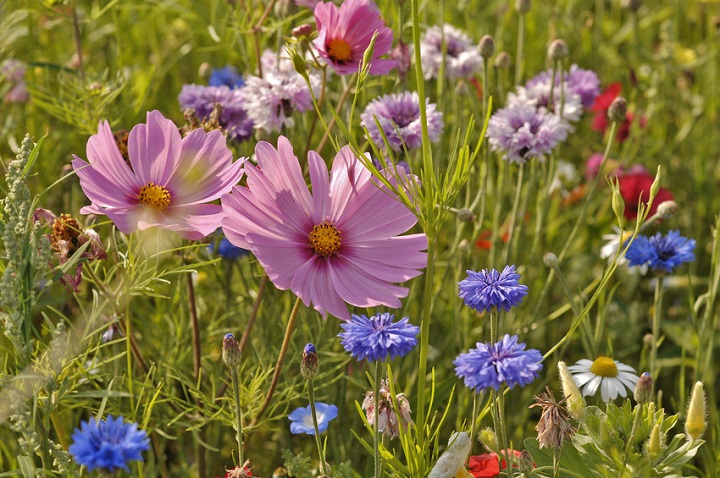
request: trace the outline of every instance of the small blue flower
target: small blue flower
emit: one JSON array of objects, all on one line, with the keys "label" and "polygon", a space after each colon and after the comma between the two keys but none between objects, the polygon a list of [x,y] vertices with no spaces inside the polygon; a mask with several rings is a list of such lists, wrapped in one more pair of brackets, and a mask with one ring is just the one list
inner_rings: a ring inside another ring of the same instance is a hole
[{"label": "small blue flower", "polygon": [[[224,259],[231,260],[235,260],[248,254],[250,252],[234,245],[226,238],[222,237],[218,242],[217,255]],[[214,242],[208,245],[208,251],[211,255],[214,251]]]},{"label": "small blue flower", "polygon": [[[310,404],[306,407],[301,407],[294,410],[288,417],[291,421],[290,430],[292,434],[299,434],[303,433],[311,435],[315,434]],[[338,413],[338,408],[334,405],[330,405],[320,402],[316,402],[316,411],[318,423],[318,431],[321,433],[326,431],[330,421],[337,417]]]},{"label": "small blue flower", "polygon": [[456,375],[464,380],[466,386],[478,392],[491,387],[498,390],[504,382],[511,389],[517,384],[522,387],[534,381],[542,367],[543,355],[536,349],[525,350],[525,343],[518,344],[518,335],[511,336],[506,334],[501,341],[494,344],[477,343],[476,348],[458,356],[454,362]]},{"label": "small blue flower", "polygon": [[340,325],[346,331],[337,335],[343,339],[341,343],[347,351],[359,361],[366,358],[370,361],[384,360],[388,358],[393,359],[398,356],[402,357],[411,351],[417,344],[417,336],[420,330],[417,326],[412,325],[406,317],[393,324],[394,315],[387,313],[383,313],[369,318],[364,315],[352,315],[350,320]]},{"label": "small blue flower", "polygon": [[106,420],[98,422],[93,417],[87,422],[81,422],[81,429],[76,428],[72,436],[73,443],[68,450],[78,464],[86,466],[89,471],[98,468],[112,472],[116,469],[121,468],[129,472],[127,462],[131,460],[142,460],[142,452],[149,449],[149,441],[145,431],[137,429],[137,423],[125,423],[122,417],[113,418],[110,414]]},{"label": "small blue flower", "polygon": [[220,86],[224,85],[233,88],[240,88],[245,84],[242,75],[237,70],[237,69],[231,66],[225,66],[224,68],[218,69],[213,69],[209,78],[208,83],[211,86]]},{"label": "small blue flower", "polygon": [[646,265],[657,271],[670,272],[676,267],[686,262],[690,262],[695,260],[694,251],[696,244],[695,240],[686,238],[680,235],[679,231],[669,231],[667,235],[663,236],[659,232],[654,236],[649,237],[643,236],[637,236],[631,245],[625,256],[628,261],[630,266],[641,266]]},{"label": "small blue flower", "polygon": [[515,272],[514,265],[505,267],[501,273],[494,269],[477,272],[467,270],[468,277],[459,282],[459,297],[464,299],[465,304],[479,312],[485,310],[490,311],[494,308],[499,308],[509,311],[511,307],[519,305],[522,299],[528,292],[527,286],[518,283],[520,275]]}]

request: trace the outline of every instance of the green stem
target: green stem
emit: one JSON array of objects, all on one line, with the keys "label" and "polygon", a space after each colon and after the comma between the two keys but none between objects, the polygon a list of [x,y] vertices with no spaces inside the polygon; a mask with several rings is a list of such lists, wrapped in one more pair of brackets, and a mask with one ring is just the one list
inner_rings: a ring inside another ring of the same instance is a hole
[{"label": "green stem", "polygon": [[559,477],[560,465],[560,460],[561,448],[553,448],[553,478],[557,478]]},{"label": "green stem", "polygon": [[515,193],[510,218],[508,234],[508,240],[506,244],[505,257],[505,264],[509,264],[511,259],[511,255],[513,239],[517,217],[518,208],[521,201],[521,192],[523,183],[525,163],[520,164]]},{"label": "green stem", "polygon": [[660,324],[662,312],[663,288],[663,276],[658,274],[657,278],[654,297],[654,306],[652,328],[652,335],[653,337],[650,360],[650,373],[653,380],[657,380],[657,358],[658,344],[660,332]]},{"label": "green stem", "polygon": [[329,477],[326,467],[325,456],[321,443],[319,433],[319,429],[316,410],[314,390],[314,380],[308,380],[308,395],[310,404],[313,423],[315,435],[315,439],[320,461],[320,469],[322,474]]},{"label": "green stem", "polygon": [[472,450],[474,445],[476,433],[476,426],[478,410],[479,393],[473,390],[473,407],[472,412],[471,433],[470,437],[471,443],[471,447],[469,456],[472,456]]},{"label": "green stem", "polygon": [[421,322],[420,343],[420,351],[418,379],[417,402],[417,433],[418,445],[422,451],[424,445],[426,425],[425,395],[428,353],[429,353],[429,343],[430,327],[433,293],[434,261],[434,254],[435,244],[433,238],[428,238],[428,256],[425,274],[425,280],[423,296],[423,309]]},{"label": "green stem", "polygon": [[508,443],[505,420],[504,394],[502,390],[495,391],[495,404],[497,407],[498,422],[496,432],[499,436],[501,447],[501,457],[505,454],[506,466],[506,473],[508,478],[512,478],[512,473],[511,471],[513,466],[512,453],[508,451]]},{"label": "green stem", "polygon": [[238,465],[242,468],[244,465],[243,444],[242,427],[242,412],[240,402],[240,391],[237,367],[231,367],[231,376],[234,398],[235,406],[237,431],[236,437],[238,445]]},{"label": "green stem", "polygon": [[623,464],[623,470],[628,462],[633,446],[637,432],[642,416],[643,404],[636,404],[634,412],[634,419],[632,427],[626,443],[625,454]]},{"label": "green stem", "polygon": [[521,83],[523,70],[522,66],[523,58],[524,39],[525,33],[525,13],[519,13],[518,24],[518,36],[516,61],[515,76],[515,85],[519,85]]},{"label": "green stem", "polygon": [[490,343],[492,344],[497,341],[498,327],[498,320],[499,314],[497,308],[493,307],[490,312]]},{"label": "green stem", "polygon": [[380,360],[376,360],[375,364],[374,383],[374,396],[373,394],[374,403],[374,478],[380,478],[381,469],[379,448],[380,436],[379,425],[380,403],[380,367],[381,363]]}]

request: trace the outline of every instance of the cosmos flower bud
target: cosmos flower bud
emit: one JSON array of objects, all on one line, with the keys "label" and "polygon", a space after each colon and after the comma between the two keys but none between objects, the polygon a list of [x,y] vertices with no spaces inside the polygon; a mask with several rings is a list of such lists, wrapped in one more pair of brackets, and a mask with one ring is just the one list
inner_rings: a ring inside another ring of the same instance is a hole
[{"label": "cosmos flower bud", "polygon": [[558,258],[555,254],[551,252],[548,252],[543,255],[543,262],[545,266],[549,268],[553,268],[557,266],[558,264]]},{"label": "cosmos flower bud", "polygon": [[224,364],[231,368],[235,368],[239,366],[241,362],[241,352],[237,341],[232,333],[227,333],[223,339],[222,356]]},{"label": "cosmos flower bud", "polygon": [[496,57],[494,63],[495,68],[500,70],[504,70],[508,69],[511,65],[511,59],[510,55],[506,52],[500,52]]},{"label": "cosmos flower bud", "polygon": [[685,431],[691,441],[697,440],[702,436],[706,429],[707,424],[706,419],[706,410],[705,395],[702,382],[697,381],[694,387],[691,396],[686,415]]},{"label": "cosmos flower bud", "polygon": [[493,37],[489,35],[484,35],[481,39],[479,44],[479,48],[480,54],[486,61],[494,54],[495,50],[495,43]]},{"label": "cosmos flower bud", "polygon": [[307,343],[303,352],[300,370],[304,378],[308,380],[313,380],[317,374],[319,367],[319,362],[315,347],[312,343]]},{"label": "cosmos flower bud", "polygon": [[582,395],[564,361],[561,361],[557,363],[566,406],[570,414],[579,421],[584,419],[587,405]]},{"label": "cosmos flower bud", "polygon": [[479,440],[483,445],[486,449],[492,452],[498,453],[500,449],[497,436],[492,428],[484,428],[479,432],[478,437]]},{"label": "cosmos flower bud", "polygon": [[522,14],[523,14],[527,13],[530,9],[531,8],[531,4],[530,0],[516,0],[515,3],[515,7],[516,11]]},{"label": "cosmos flower bud", "polygon": [[292,29],[292,36],[299,38],[308,37],[315,31],[315,26],[311,24],[302,24]]},{"label": "cosmos flower bud", "polygon": [[524,474],[528,474],[532,472],[534,467],[534,464],[532,456],[527,450],[523,450],[518,460],[518,465],[519,471]]},{"label": "cosmos flower bud", "polygon": [[635,401],[639,404],[643,404],[647,403],[651,400],[653,391],[653,381],[650,374],[648,372],[644,372],[640,377],[634,391],[634,397]]},{"label": "cosmos flower bud", "polygon": [[659,424],[655,424],[648,440],[645,445],[645,451],[650,463],[654,465],[657,461],[660,455],[662,450],[661,429]]},{"label": "cosmos flower bud", "polygon": [[620,96],[615,98],[608,109],[608,117],[610,121],[618,123],[626,121],[627,113],[627,100]]},{"label": "cosmos flower bud", "polygon": [[551,60],[555,61],[559,61],[563,60],[567,58],[569,53],[568,48],[566,42],[560,39],[556,39],[549,45],[548,50],[548,56]]},{"label": "cosmos flower bud", "polygon": [[661,219],[666,220],[671,218],[677,211],[678,207],[675,201],[669,200],[671,201],[665,201],[659,204],[656,213]]}]

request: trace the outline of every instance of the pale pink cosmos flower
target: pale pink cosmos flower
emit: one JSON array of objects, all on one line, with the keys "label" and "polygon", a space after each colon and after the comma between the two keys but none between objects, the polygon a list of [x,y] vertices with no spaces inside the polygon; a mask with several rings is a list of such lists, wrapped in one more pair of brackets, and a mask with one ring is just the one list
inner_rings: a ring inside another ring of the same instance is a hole
[{"label": "pale pink cosmos flower", "polygon": [[287,138],[280,136],[277,150],[267,142],[259,142],[255,150],[259,168],[246,165],[247,187],[235,187],[232,192],[221,199],[225,216],[221,224],[226,237],[235,245],[252,251],[266,271],[271,281],[281,290],[291,289],[307,306],[311,305],[323,315],[327,312],[343,320],[351,318],[345,303],[360,307],[386,306],[396,308],[401,306],[400,298],[407,296],[409,289],[392,284],[403,282],[419,275],[426,262],[427,237],[423,234],[401,235],[416,223],[416,216],[384,187],[379,187],[369,172],[346,145],[335,157],[330,175],[323,159],[314,151],[309,151],[308,158],[312,194],[308,189],[298,160]]},{"label": "pale pink cosmos flower", "polygon": [[314,11],[318,36],[312,43],[319,53],[338,74],[345,75],[355,73],[362,62],[364,53],[369,46],[374,33],[378,32],[373,51],[373,57],[369,71],[372,74],[386,74],[397,65],[395,61],[379,59],[379,57],[389,52],[393,39],[393,31],[385,25],[373,0],[345,0],[339,8],[331,2],[317,4]]},{"label": "pale pink cosmos flower", "polygon": [[209,234],[219,227],[222,214],[222,206],[208,203],[227,193],[242,177],[243,158],[233,163],[232,152],[227,148],[225,136],[219,131],[206,132],[201,129],[194,130],[182,139],[176,125],[157,111],[147,112],[147,123],[136,125],[129,134],[128,145],[129,164],[124,161],[107,121],[100,122],[97,134],[90,137],[87,146],[88,163],[74,155],[72,165],[80,181],[80,185],[92,204],[81,209],[82,214],[106,214],[122,233],[128,234],[153,227],[175,231],[187,239],[199,239]]}]

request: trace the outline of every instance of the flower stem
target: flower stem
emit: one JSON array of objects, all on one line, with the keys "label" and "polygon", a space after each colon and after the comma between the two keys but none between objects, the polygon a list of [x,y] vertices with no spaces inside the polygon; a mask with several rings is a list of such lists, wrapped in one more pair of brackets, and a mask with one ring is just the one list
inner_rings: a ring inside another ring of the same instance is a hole
[{"label": "flower stem", "polygon": [[510,219],[508,233],[508,239],[506,244],[505,257],[505,263],[507,264],[510,262],[512,249],[513,237],[515,233],[515,228],[517,217],[518,208],[521,201],[521,193],[523,184],[524,172],[524,163],[520,164],[517,181],[516,188]]},{"label": "flower stem", "polygon": [[642,416],[643,404],[636,404],[634,412],[634,418],[632,427],[626,443],[624,460],[623,463],[623,470],[629,459],[633,446],[637,432]]},{"label": "flower stem", "polygon": [[425,274],[425,281],[423,295],[423,308],[420,337],[420,354],[418,368],[417,411],[417,434],[418,446],[423,449],[425,438],[426,424],[425,395],[427,368],[427,364],[429,349],[429,341],[431,314],[432,308],[434,276],[434,252],[435,246],[434,239],[428,238],[427,262]]},{"label": "flower stem", "polygon": [[196,305],[194,287],[191,274],[187,274],[188,286],[188,306],[190,314],[192,329],[193,351],[194,379],[197,387],[199,385],[199,381],[201,364],[201,348],[200,331]]},{"label": "flower stem", "polygon": [[294,305],[290,315],[276,365],[270,387],[266,395],[265,399],[258,412],[251,422],[251,426],[254,426],[267,409],[271,401],[278,382],[284,360],[288,350],[291,336],[302,300],[298,297]]},{"label": "flower stem", "polygon": [[519,85],[521,81],[522,77],[523,69],[522,67],[523,59],[524,37],[525,33],[525,14],[521,12],[518,19],[518,33],[516,61],[515,76],[515,85]]},{"label": "flower stem", "polygon": [[241,351],[244,350],[246,343],[249,338],[250,332],[254,324],[264,293],[268,280],[267,275],[264,275],[261,279],[256,297],[251,314],[242,336],[239,344],[239,348]]},{"label": "flower stem", "polygon": [[308,395],[311,411],[315,435],[316,444],[318,451],[320,462],[320,468],[322,475],[330,477],[326,468],[325,455],[321,443],[319,433],[319,429],[316,410],[314,388],[314,380],[308,380]]},{"label": "flower stem", "polygon": [[511,471],[513,466],[512,459],[512,452],[510,452],[508,448],[507,431],[506,433],[505,418],[504,395],[503,390],[495,391],[498,420],[497,433],[499,434],[500,442],[502,448],[501,453],[501,457],[504,453],[506,462],[506,473],[508,478],[512,478],[512,473]]},{"label": "flower stem", "polygon": [[376,360],[375,364],[374,383],[374,393],[373,397],[374,401],[374,458],[374,469],[375,471],[374,478],[380,478],[381,469],[379,447],[380,438],[379,425],[379,416],[380,412],[379,408],[380,402],[380,360]]},{"label": "flower stem", "polygon": [[476,424],[478,411],[479,399],[479,393],[473,390],[473,408],[472,412],[471,433],[470,437],[471,441],[471,447],[470,452],[468,459],[469,461],[469,456],[472,456],[472,453],[475,440],[476,432]]},{"label": "flower stem", "polygon": [[243,448],[242,425],[242,412],[240,404],[240,391],[237,367],[231,367],[231,378],[233,390],[235,405],[237,432],[236,438],[238,445],[238,465],[243,468],[244,465]]},{"label": "flower stem", "polygon": [[663,296],[663,276],[658,274],[656,283],[654,299],[654,305],[652,329],[652,336],[653,338],[650,359],[650,373],[653,380],[657,380],[657,359],[658,343],[660,330],[661,312]]}]

